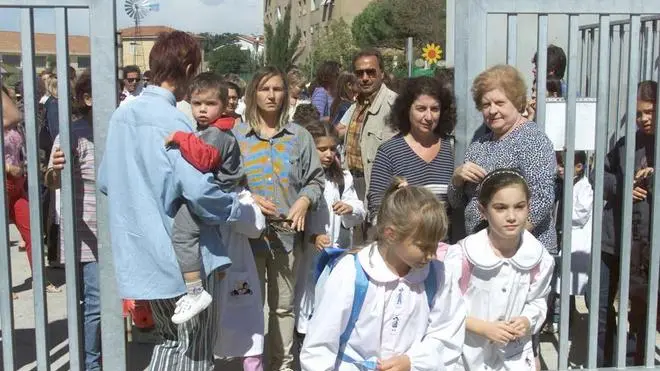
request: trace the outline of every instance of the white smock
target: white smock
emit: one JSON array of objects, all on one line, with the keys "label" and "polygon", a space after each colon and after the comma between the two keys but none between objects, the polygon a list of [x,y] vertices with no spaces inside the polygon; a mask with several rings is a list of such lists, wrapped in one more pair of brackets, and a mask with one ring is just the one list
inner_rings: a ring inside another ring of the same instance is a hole
[{"label": "white smock", "polygon": [[[432,261],[436,272],[438,289],[433,300],[433,308],[429,309],[424,282],[430,270],[428,265],[420,269],[412,269],[404,278],[394,274],[386,265],[375,242],[356,253],[369,281],[364,302],[345,349],[345,354],[355,360],[386,360],[398,355],[406,355],[410,358],[412,371],[430,371],[453,370],[459,359],[465,333],[465,309],[458,285],[457,278],[444,268],[444,264],[436,260]],[[355,286],[356,269],[354,257],[349,254],[340,259],[325,282],[324,289],[309,325],[300,356],[302,371],[334,371],[340,336],[346,327],[352,309]],[[361,370],[357,365],[341,361],[338,371]]]},{"label": "white smock", "polygon": [[[352,228],[364,221],[366,214],[364,204],[358,197],[353,184],[353,179],[349,171],[344,171],[344,189],[340,196],[340,190],[337,184],[326,179],[323,196],[316,210],[310,212],[306,222],[304,251],[301,262],[298,266],[296,289],[296,297],[297,331],[302,334],[306,333],[309,320],[313,312],[315,281],[314,273],[316,260],[319,253],[311,239],[314,234],[325,234],[330,237],[331,247],[337,247],[347,249],[352,248]],[[337,215],[333,212],[332,205],[340,200],[349,205],[353,208],[353,213],[341,216]]]},{"label": "white smock", "polygon": [[[522,316],[528,319],[532,330],[529,335],[502,347],[483,337],[467,331],[463,348],[462,369],[471,371],[480,370],[535,371],[535,363],[532,347],[531,334],[539,331],[545,319],[547,308],[546,298],[549,293],[554,264],[554,260],[541,243],[530,233],[525,230],[519,249],[513,257],[508,259],[495,256],[486,229],[477,233],[469,236],[455,245],[449,247],[444,261],[448,270],[453,270],[458,277],[464,273],[464,257],[470,262],[471,274],[464,296],[466,303],[468,316],[491,322],[508,321],[515,317]],[[535,271],[535,277],[530,276]]]}]

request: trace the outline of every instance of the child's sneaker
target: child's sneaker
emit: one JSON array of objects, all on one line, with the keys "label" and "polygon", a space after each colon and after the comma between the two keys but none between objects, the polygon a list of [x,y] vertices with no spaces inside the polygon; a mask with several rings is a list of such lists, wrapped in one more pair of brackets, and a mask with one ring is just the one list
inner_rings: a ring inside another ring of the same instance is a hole
[{"label": "child's sneaker", "polygon": [[181,324],[186,322],[200,313],[210,305],[212,301],[212,296],[207,291],[203,290],[199,295],[191,295],[189,294],[185,295],[177,301],[174,314],[171,319],[174,324]]}]

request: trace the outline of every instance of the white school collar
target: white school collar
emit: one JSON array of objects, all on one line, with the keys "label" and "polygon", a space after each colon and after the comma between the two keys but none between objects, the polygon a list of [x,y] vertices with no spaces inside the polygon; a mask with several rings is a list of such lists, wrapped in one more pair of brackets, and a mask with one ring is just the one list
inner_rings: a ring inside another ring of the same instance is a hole
[{"label": "white school collar", "polygon": [[421,268],[411,268],[407,275],[400,277],[391,271],[387,266],[383,258],[378,250],[377,243],[375,242],[366,246],[357,253],[357,256],[363,268],[369,277],[373,280],[381,283],[394,282],[403,279],[412,284],[417,284],[423,282],[426,278],[428,274],[429,268],[428,264]]},{"label": "white school collar", "polygon": [[492,250],[486,229],[469,236],[459,243],[462,247],[465,255],[470,262],[481,269],[490,270],[498,268],[505,262],[508,262],[515,267],[523,271],[531,270],[534,266],[538,265],[543,256],[544,246],[528,231],[523,232],[522,242],[520,247],[514,256],[510,258],[503,258],[496,256]]}]

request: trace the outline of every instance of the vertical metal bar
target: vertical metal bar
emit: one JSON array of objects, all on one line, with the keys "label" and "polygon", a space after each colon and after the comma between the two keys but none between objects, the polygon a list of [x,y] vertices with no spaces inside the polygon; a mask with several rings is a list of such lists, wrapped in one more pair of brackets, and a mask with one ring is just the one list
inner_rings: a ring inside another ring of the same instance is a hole
[{"label": "vertical metal bar", "polygon": [[446,29],[445,37],[446,41],[445,48],[445,60],[448,67],[454,67],[455,51],[455,18],[454,16],[456,11],[455,0],[446,0]]},{"label": "vertical metal bar", "polygon": [[[658,301],[658,284],[660,277],[660,197],[658,197],[660,190],[660,185],[658,179],[654,179],[652,193],[654,195],[652,209],[650,249],[651,252],[649,266],[649,279],[647,309],[648,307],[647,318],[645,361],[646,367],[650,368],[655,365],[656,345],[656,330]],[[657,167],[660,162],[660,142],[656,131],[655,138],[655,148],[654,167]],[[660,105],[656,103],[655,108],[656,129],[660,118]],[[654,45],[656,40],[656,22],[653,20]],[[660,94],[660,86],[657,93]]]},{"label": "vertical metal bar", "polygon": [[[576,113],[578,82],[578,71],[577,66],[579,58],[578,49],[578,25],[579,15],[571,14],[569,18],[568,72],[568,89],[566,117],[565,142],[566,149],[564,163],[563,225],[562,246],[571,247],[572,227],[573,191],[574,166]],[[561,264],[560,326],[559,341],[559,369],[567,369],[569,352],[569,325],[568,321],[570,310],[570,295],[571,257],[570,248],[562,253]],[[600,32],[606,35],[607,32]]]},{"label": "vertical metal bar", "polygon": [[645,80],[645,76],[647,64],[646,62],[647,54],[646,44],[647,40],[647,33],[646,26],[645,22],[642,22],[640,28],[640,81]]},{"label": "vertical metal bar", "polygon": [[408,36],[407,41],[407,46],[406,50],[407,58],[408,78],[412,77],[414,58],[413,43],[413,38]]},{"label": "vertical metal bar", "polygon": [[653,57],[655,48],[653,44],[654,38],[655,21],[648,21],[644,23],[645,35],[645,61],[646,65],[645,80],[649,80],[652,79],[653,71]]},{"label": "vertical metal bar", "polygon": [[[11,256],[9,247],[10,243],[8,210],[9,210],[6,188],[7,187],[0,187],[0,200],[3,207],[0,213],[0,246],[7,246],[4,248],[0,248],[0,267],[2,267],[0,274],[0,325],[3,330],[2,335],[2,348],[3,368],[6,370],[12,370],[16,369],[14,365],[14,325],[13,306]],[[0,172],[4,178],[5,170],[5,157],[0,155]],[[0,148],[4,148],[4,135],[0,135]],[[3,118],[3,106],[0,99],[0,118]],[[0,73],[0,86],[3,86],[2,77]]]},{"label": "vertical metal bar", "polygon": [[620,133],[621,129],[621,120],[620,111],[621,103],[622,83],[621,79],[623,78],[622,70],[623,72],[623,49],[624,41],[625,27],[623,24],[619,26],[619,54],[618,67],[619,75],[617,79],[617,93],[615,103],[616,101],[616,137],[615,142],[621,137]]},{"label": "vertical metal bar", "polygon": [[507,64],[512,65],[516,65],[517,59],[517,14],[508,14],[507,19],[508,30],[507,37]]},{"label": "vertical metal bar", "polygon": [[[73,161],[67,161],[61,175],[61,212],[64,217],[61,225],[63,236],[66,265],[65,269],[67,293],[67,317],[68,331],[69,365],[71,370],[81,370],[83,366],[82,357],[83,353],[81,331],[79,277],[80,273],[78,239],[76,231],[76,220],[74,190],[72,167]],[[68,160],[73,158],[73,144],[71,140],[70,129],[71,114],[70,99],[64,98],[72,96],[69,90],[68,35],[68,17],[66,8],[55,8],[56,41],[56,54],[58,85],[59,131],[60,147]]]},{"label": "vertical metal bar", "polygon": [[[600,273],[602,228],[604,197],[604,165],[607,148],[608,131],[604,130],[596,130],[595,172],[594,191],[594,199],[592,219],[592,246],[590,275],[591,279],[589,290],[588,347],[587,368],[597,368],[598,339],[598,321],[600,293]],[[609,32],[602,32],[610,29],[610,15],[600,15],[600,22],[599,53],[598,78],[597,123],[601,125],[607,121],[609,114],[610,65],[610,37]]]},{"label": "vertical metal bar", "polygon": [[[96,170],[98,176],[98,167],[104,154],[109,120],[117,105],[116,83],[117,73],[117,57],[115,45],[116,1],[90,0],[90,21],[92,88],[94,99],[93,124],[95,146]],[[122,315],[121,300],[117,292],[112,252],[112,247],[110,243],[108,225],[108,209],[107,198],[97,188],[96,192],[97,202],[97,216],[99,263],[101,302],[102,349],[104,369],[122,371],[127,369],[127,357],[125,339],[124,321]]]},{"label": "vertical metal bar", "polygon": [[640,15],[631,15],[629,42],[630,47],[627,101],[626,137],[625,144],[626,153],[625,160],[623,193],[621,197],[623,201],[623,211],[622,220],[620,274],[618,324],[616,360],[616,367],[623,368],[626,364],[626,356],[628,304],[631,255],[631,240],[632,234],[630,222],[632,218],[632,199],[633,181],[635,170],[635,152],[636,110],[637,88],[640,67],[638,61],[640,57]]},{"label": "vertical metal bar", "polygon": [[546,100],[547,90],[547,57],[548,35],[548,14],[540,14],[538,17],[538,29],[537,52],[537,99],[536,122],[540,127],[544,132],[545,130]]},{"label": "vertical metal bar", "polygon": [[[591,80],[590,78],[589,96],[592,96],[594,91],[597,84],[596,79],[597,75],[597,71],[595,71],[594,66],[594,56],[595,40],[596,30],[594,29],[590,35],[591,40],[590,41],[590,61],[589,59],[590,64],[589,68]],[[600,30],[597,31],[600,32]]]},{"label": "vertical metal bar", "polygon": [[580,31],[581,35],[581,40],[580,67],[580,90],[582,91],[586,91],[585,87],[586,85],[585,75],[584,68],[585,59],[584,55],[586,48],[585,49],[586,37],[586,29],[585,31],[584,29]]},{"label": "vertical metal bar", "polygon": [[[656,55],[657,48],[656,46],[658,42],[658,22],[659,21],[656,20],[652,21],[652,42],[651,65],[651,74],[650,79],[654,80],[654,71],[655,71],[659,70],[657,68],[655,55]],[[658,74],[656,72],[655,75],[656,82]]]},{"label": "vertical metal bar", "polygon": [[31,201],[29,205],[30,211],[30,224],[32,251],[32,270],[35,316],[36,355],[38,371],[50,371],[49,349],[47,331],[47,306],[46,302],[42,229],[42,213],[40,200],[41,194],[39,159],[38,134],[35,80],[36,74],[34,63],[34,14],[32,8],[21,9],[21,29],[22,61],[24,92],[24,100],[27,150],[28,158],[28,196]]}]

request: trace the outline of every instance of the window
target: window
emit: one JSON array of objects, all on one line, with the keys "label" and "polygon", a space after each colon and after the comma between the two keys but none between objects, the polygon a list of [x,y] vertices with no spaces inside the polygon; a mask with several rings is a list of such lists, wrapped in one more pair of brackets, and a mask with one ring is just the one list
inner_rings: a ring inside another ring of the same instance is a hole
[{"label": "window", "polygon": [[35,57],[33,61],[35,67],[38,68],[43,68],[47,67],[47,57],[45,56],[35,56]]},{"label": "window", "polygon": [[79,56],[77,59],[78,69],[90,68],[91,63],[90,62],[90,57],[88,56]]},{"label": "window", "polygon": [[21,66],[21,56],[19,55],[2,55],[1,59],[4,64],[11,66],[17,67]]}]

